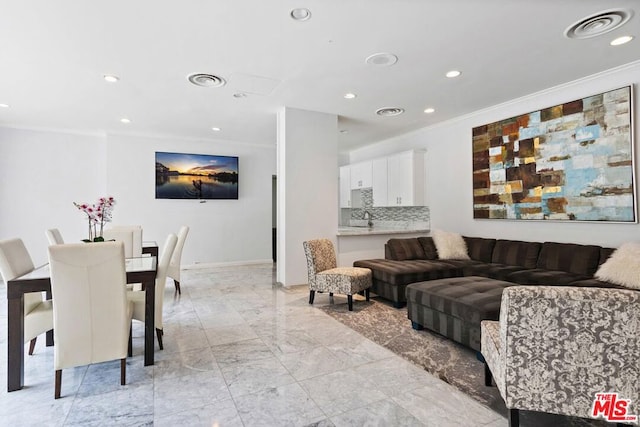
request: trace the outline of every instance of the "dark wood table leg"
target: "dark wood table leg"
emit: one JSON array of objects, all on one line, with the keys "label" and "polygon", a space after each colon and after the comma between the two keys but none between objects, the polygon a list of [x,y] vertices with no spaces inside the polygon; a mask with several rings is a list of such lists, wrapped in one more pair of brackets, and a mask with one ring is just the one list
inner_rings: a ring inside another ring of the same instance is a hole
[{"label": "dark wood table leg", "polygon": [[154,365],[154,348],[155,326],[155,279],[150,281],[145,281],[143,284],[145,291],[145,337],[144,366]]},{"label": "dark wood table leg", "polygon": [[8,299],[8,340],[7,344],[8,348],[7,375],[7,388],[8,392],[19,390],[23,388],[24,380],[24,297],[22,293],[19,298],[12,298]]},{"label": "dark wood table leg", "polygon": [[[46,346],[50,347],[54,345],[54,338],[53,329],[51,330],[46,332]],[[51,300],[52,299],[52,295],[51,291],[46,291],[45,294],[46,294],[46,298],[47,300]]]}]

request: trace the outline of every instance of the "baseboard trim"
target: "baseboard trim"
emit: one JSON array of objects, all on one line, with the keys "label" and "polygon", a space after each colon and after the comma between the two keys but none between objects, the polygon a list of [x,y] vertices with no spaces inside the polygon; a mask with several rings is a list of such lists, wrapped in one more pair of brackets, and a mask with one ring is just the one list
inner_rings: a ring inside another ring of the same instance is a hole
[{"label": "baseboard trim", "polygon": [[275,265],[271,259],[264,259],[262,260],[249,260],[241,261],[219,262],[212,262],[198,263],[187,265],[181,266],[181,269],[188,270],[202,269],[220,267],[236,266],[247,265],[259,265],[263,264],[270,265]]}]

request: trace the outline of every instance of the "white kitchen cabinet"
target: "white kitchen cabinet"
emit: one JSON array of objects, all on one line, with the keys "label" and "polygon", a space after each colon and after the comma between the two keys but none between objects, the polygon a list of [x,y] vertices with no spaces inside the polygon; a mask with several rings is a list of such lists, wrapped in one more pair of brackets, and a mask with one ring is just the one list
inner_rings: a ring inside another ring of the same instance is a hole
[{"label": "white kitchen cabinet", "polygon": [[351,189],[355,189],[370,188],[372,185],[372,161],[367,161],[365,162],[356,163],[350,165],[350,175]]},{"label": "white kitchen cabinet", "polygon": [[372,161],[372,185],[373,207],[384,207],[389,206],[387,185],[388,187],[387,179],[388,175],[387,170],[387,158],[380,158]]},{"label": "white kitchen cabinet", "polygon": [[413,150],[392,155],[387,158],[387,170],[388,178],[387,195],[389,206],[423,206],[425,201],[424,195],[425,189],[424,158],[424,152]]},{"label": "white kitchen cabinet", "polygon": [[339,204],[341,208],[351,208],[351,177],[350,170],[351,172],[350,165],[339,167]]}]

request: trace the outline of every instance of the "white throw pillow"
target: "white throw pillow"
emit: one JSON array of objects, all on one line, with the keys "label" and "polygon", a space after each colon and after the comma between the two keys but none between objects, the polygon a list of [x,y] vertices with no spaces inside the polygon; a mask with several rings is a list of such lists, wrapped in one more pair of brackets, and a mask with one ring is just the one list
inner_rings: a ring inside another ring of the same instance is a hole
[{"label": "white throw pillow", "polygon": [[469,259],[466,243],[461,235],[456,233],[439,230],[434,230],[432,233],[433,240],[437,250],[439,259]]},{"label": "white throw pillow", "polygon": [[612,254],[599,268],[595,274],[595,278],[624,286],[628,288],[636,289],[640,289],[640,243],[625,243],[615,250]]}]

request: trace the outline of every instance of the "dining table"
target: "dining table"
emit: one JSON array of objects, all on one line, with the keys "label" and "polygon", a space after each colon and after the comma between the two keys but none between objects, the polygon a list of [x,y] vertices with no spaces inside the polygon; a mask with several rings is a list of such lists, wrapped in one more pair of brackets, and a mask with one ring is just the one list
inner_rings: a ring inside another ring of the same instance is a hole
[{"label": "dining table", "polygon": [[[7,386],[9,392],[22,389],[24,385],[24,294],[32,292],[46,292],[47,299],[51,299],[51,285],[49,264],[45,264],[22,276],[7,281],[8,319],[8,359]],[[157,270],[157,244],[152,242],[142,249],[148,255],[137,258],[127,258],[125,262],[127,283],[141,283],[145,294],[145,325],[144,366],[154,365],[155,314],[155,282]],[[47,331],[47,346],[55,345],[53,338],[53,331]]]}]

